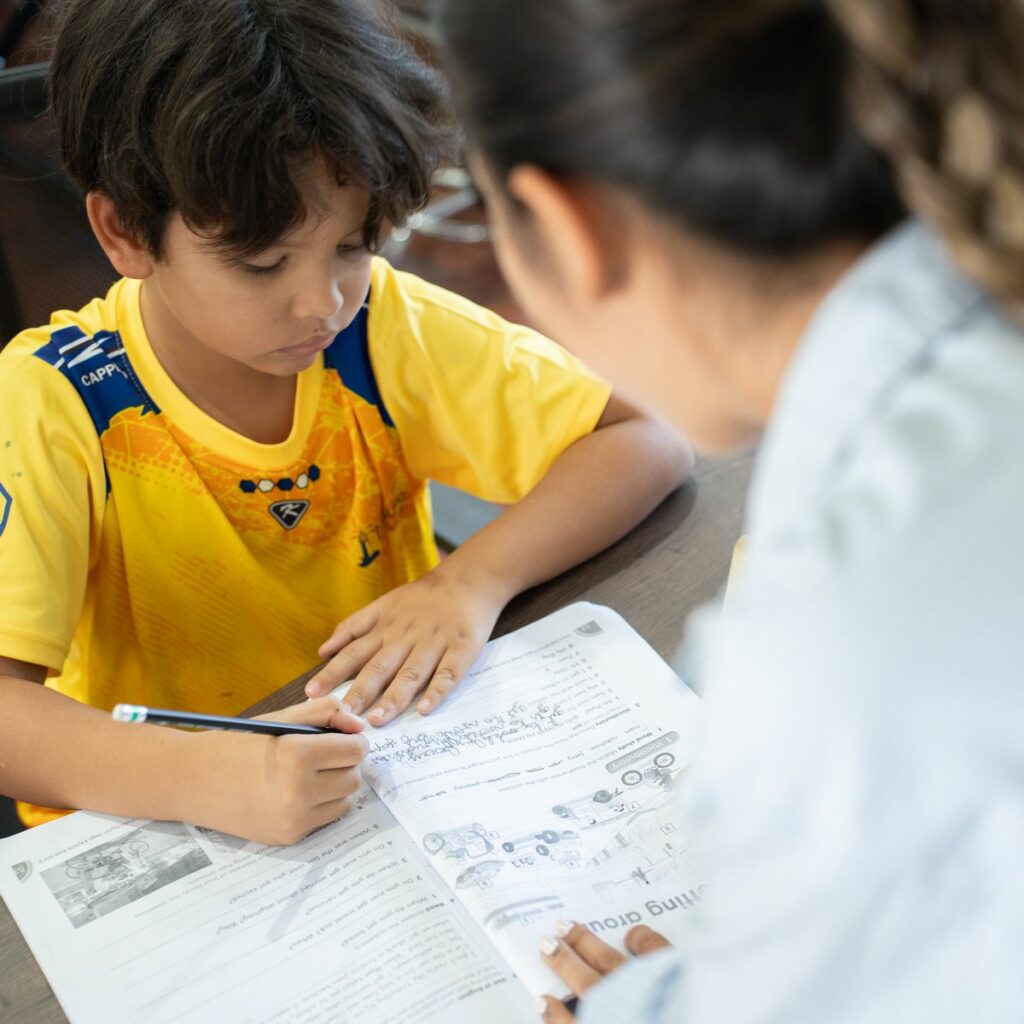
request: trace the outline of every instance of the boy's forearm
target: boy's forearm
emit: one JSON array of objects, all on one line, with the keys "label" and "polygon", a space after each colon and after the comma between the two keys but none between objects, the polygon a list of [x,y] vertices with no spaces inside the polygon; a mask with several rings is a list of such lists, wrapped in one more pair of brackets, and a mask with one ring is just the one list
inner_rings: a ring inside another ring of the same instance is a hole
[{"label": "boy's forearm", "polygon": [[442,564],[441,571],[471,579],[494,589],[503,601],[584,561],[624,536],[690,475],[693,462],[692,449],[677,435],[655,420],[634,416],[604,426],[572,445],[556,461],[534,491],[466,541]]},{"label": "boy's forearm", "polygon": [[122,816],[179,820],[187,816],[181,805],[182,794],[201,791],[201,777],[190,778],[188,773],[201,774],[190,734],[154,726],[128,726],[112,721],[108,714],[70,699],[33,681],[0,675],[0,705],[3,709],[4,727],[0,737],[0,792],[30,802],[53,807],[85,808]]}]

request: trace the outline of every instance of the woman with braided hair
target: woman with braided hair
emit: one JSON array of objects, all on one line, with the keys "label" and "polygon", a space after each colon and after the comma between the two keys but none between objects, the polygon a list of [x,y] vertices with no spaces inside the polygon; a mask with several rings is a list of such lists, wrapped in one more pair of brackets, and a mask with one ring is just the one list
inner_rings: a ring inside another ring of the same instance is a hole
[{"label": "woman with braided hair", "polygon": [[[448,0],[439,16],[451,75],[508,281],[537,323],[712,453],[762,439],[748,513],[745,567],[724,611],[700,612],[689,625],[683,674],[705,693],[708,741],[682,793],[709,889],[690,910],[675,950],[642,925],[623,938],[635,962],[579,925],[563,921],[541,945],[546,962],[579,995],[582,1020],[701,1024],[1024,1020],[1024,541],[1024,79],[1024,0],[472,0]],[[570,1010],[549,996],[538,1009],[551,1022],[570,1019]]]}]

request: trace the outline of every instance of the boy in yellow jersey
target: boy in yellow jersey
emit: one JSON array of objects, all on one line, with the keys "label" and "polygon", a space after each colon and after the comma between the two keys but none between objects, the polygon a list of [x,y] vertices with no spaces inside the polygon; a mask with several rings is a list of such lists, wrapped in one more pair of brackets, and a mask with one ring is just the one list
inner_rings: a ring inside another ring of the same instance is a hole
[{"label": "boy in yellow jersey", "polygon": [[[445,109],[438,83],[363,0],[70,0],[63,11],[51,74],[52,103],[66,165],[83,190],[95,235],[121,277],[105,297],[12,339],[0,360],[0,790],[21,799],[24,820],[35,824],[68,807],[195,822],[265,842],[290,842],[346,811],[365,749],[359,713],[382,725],[416,699],[423,714],[434,709],[470,665],[509,597],[598,551],[631,527],[683,478],[690,466],[687,447],[631,408],[568,354],[540,336],[390,267],[373,255],[382,229],[422,205],[445,141]],[[105,713],[118,701],[233,714],[309,667],[319,646],[333,660],[309,692],[356,675],[347,709],[322,696],[278,716],[339,730],[326,736],[272,738],[118,726]],[[439,566],[426,487],[433,478],[510,507]]]}]

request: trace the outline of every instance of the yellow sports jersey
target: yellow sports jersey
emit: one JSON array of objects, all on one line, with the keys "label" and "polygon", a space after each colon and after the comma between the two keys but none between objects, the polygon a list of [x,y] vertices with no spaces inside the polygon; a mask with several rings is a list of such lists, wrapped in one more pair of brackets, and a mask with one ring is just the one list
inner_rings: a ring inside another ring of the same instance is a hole
[{"label": "yellow sports jersey", "polygon": [[[556,344],[377,260],[366,304],[315,365],[298,375],[293,429],[282,444],[258,444],[205,415],[181,393],[152,353],[140,314],[140,282],[126,279],[77,313],[57,312],[49,326],[23,332],[0,355],[0,655],[47,667],[50,687],[105,710],[120,702],[234,714],[307,669],[338,621],[395,586],[418,578],[438,563],[426,481],[436,479],[492,501],[509,504],[526,495],[566,447],[596,427],[610,389]],[[26,821],[44,821],[51,812],[22,806]]]}]

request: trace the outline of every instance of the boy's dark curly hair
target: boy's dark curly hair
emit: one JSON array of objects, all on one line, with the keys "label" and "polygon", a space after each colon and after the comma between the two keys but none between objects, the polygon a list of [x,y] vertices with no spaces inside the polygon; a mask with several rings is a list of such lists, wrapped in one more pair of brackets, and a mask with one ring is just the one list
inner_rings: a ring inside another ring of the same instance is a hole
[{"label": "boy's dark curly hair", "polygon": [[123,224],[158,257],[168,216],[177,210],[191,229],[210,235],[224,251],[240,259],[265,250],[302,222],[306,214],[295,176],[316,159],[324,161],[339,183],[364,187],[371,197],[363,238],[374,249],[384,222],[400,223],[428,200],[432,173],[448,148],[451,128],[445,92],[439,79],[399,37],[382,7],[370,0],[66,0],[58,12],[57,38],[49,77],[51,105],[67,170],[83,190],[103,192],[112,200]]}]

